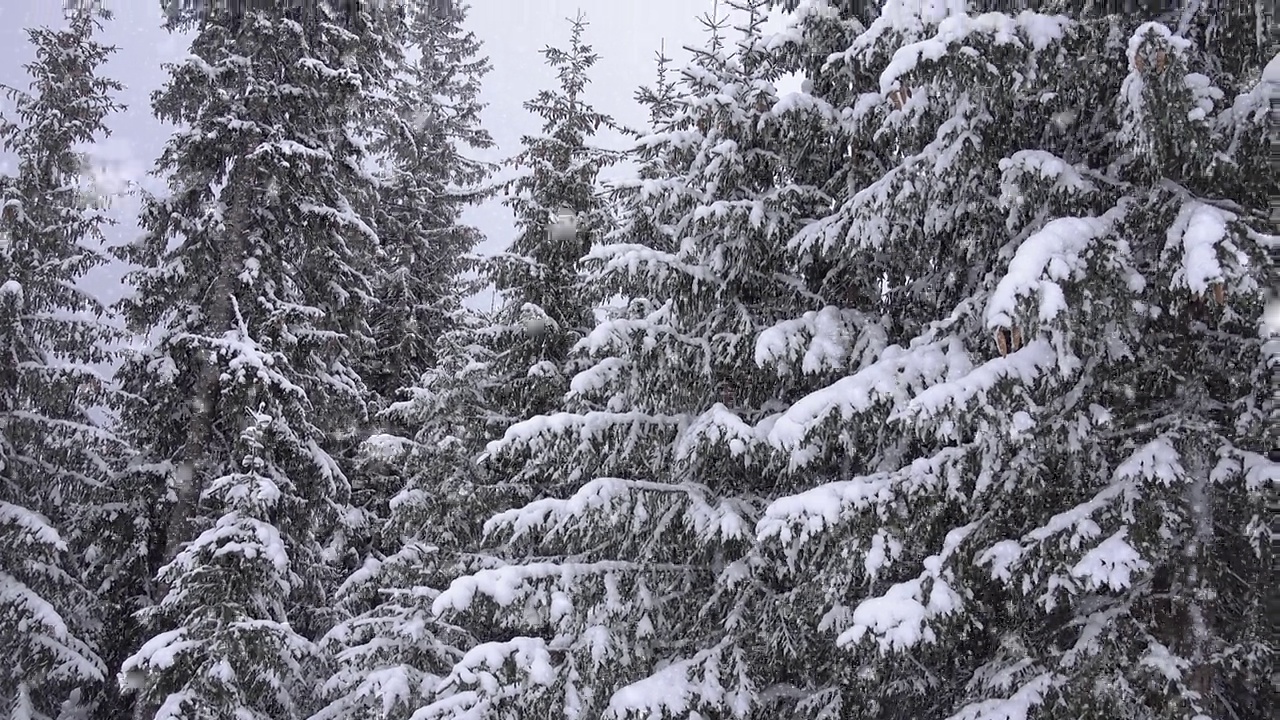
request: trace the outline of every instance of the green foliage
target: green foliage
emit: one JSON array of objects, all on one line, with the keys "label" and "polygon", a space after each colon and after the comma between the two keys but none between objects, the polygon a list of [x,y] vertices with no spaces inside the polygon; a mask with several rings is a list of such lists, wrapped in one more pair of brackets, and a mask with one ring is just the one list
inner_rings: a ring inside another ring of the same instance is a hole
[{"label": "green foliage", "polygon": [[28,32],[36,60],[24,66],[31,79],[30,89],[3,88],[14,109],[12,117],[0,117],[0,145],[17,156],[17,175],[0,178],[0,650],[10,660],[0,674],[0,712],[11,717],[53,718],[64,703],[74,710],[108,674],[98,649],[99,625],[92,612],[93,597],[82,583],[83,525],[94,491],[123,453],[118,439],[100,426],[101,406],[113,395],[99,368],[111,358],[112,343],[119,338],[102,320],[103,308],[78,285],[85,273],[102,264],[102,229],[108,222],[92,194],[92,171],[82,153],[86,145],[106,134],[105,121],[121,107],[111,98],[122,86],[97,72],[114,50],[93,38],[99,25],[87,15],[75,15],[63,29],[40,28]]}]

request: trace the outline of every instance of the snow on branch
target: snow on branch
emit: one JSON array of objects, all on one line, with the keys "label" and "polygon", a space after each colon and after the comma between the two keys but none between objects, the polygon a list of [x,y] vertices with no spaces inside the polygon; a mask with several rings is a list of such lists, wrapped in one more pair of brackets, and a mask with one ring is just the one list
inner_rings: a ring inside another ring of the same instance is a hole
[{"label": "snow on branch", "polygon": [[584,267],[584,280],[590,284],[599,284],[609,288],[619,288],[642,281],[654,291],[662,290],[666,294],[690,288],[696,290],[702,287],[717,288],[722,287],[725,281],[710,268],[685,262],[675,254],[655,249],[639,244],[611,243],[593,246],[582,260]]},{"label": "snow on branch", "polygon": [[[1123,523],[1132,522],[1134,508],[1139,500],[1138,486],[1143,483],[1172,484],[1185,476],[1170,437],[1159,437],[1138,448],[1114,470],[1111,482],[1088,500],[1055,515],[1042,525],[1026,533],[1018,540],[1003,540],[995,543],[976,556],[975,565],[990,565],[992,578],[1026,588],[1020,579],[1015,579],[1014,570],[1027,565],[1034,556],[1049,553],[1079,553],[1103,535],[1101,515],[1109,510],[1112,516]],[[1088,551],[1067,570],[1070,578],[1083,581],[1090,588],[1107,587],[1120,590],[1128,586],[1133,571],[1145,568],[1145,563],[1127,541],[1127,525],[1120,525],[1118,530]],[[1070,587],[1072,581],[1051,573],[1045,580],[1050,587]],[[1050,603],[1052,597],[1046,596],[1043,602]]]},{"label": "snow on branch", "polygon": [[[870,322],[864,313],[827,306],[817,311],[809,311],[799,318],[784,321],[762,331],[757,338],[755,349],[755,362],[761,367],[776,365],[780,374],[800,373],[809,374],[842,370],[855,358],[865,361],[868,356],[878,354],[886,347],[886,337],[881,326]],[[850,337],[856,337],[856,343],[849,343]]]},{"label": "snow on branch", "polygon": [[1052,673],[1044,673],[1034,677],[1020,687],[1009,698],[988,699],[966,705],[946,720],[1027,720],[1032,717],[1034,709],[1041,705],[1053,690],[1064,683],[1065,679]]},{"label": "snow on branch", "polygon": [[1093,591],[1104,587],[1116,591],[1125,590],[1131,586],[1133,573],[1147,570],[1150,566],[1127,540],[1128,528],[1124,527],[1114,533],[1084,555],[1071,570],[1072,576],[1083,581],[1086,588]]},{"label": "snow on branch", "polygon": [[1014,207],[1024,197],[1024,185],[1046,186],[1049,194],[1087,195],[1096,191],[1097,187],[1087,176],[1089,169],[1083,165],[1074,165],[1052,153],[1042,150],[1021,150],[1000,161],[999,168],[1002,174],[1000,200],[1003,207]]},{"label": "snow on branch", "polygon": [[891,413],[908,405],[913,391],[919,392],[936,382],[965,375],[971,367],[967,355],[958,339],[949,338],[943,341],[914,344],[910,349],[895,345],[884,349],[879,360],[861,370],[799,400],[772,424],[767,440],[775,447],[791,453],[791,467],[802,467],[813,459],[816,449],[804,447],[837,412],[840,420],[847,422],[856,415],[868,412],[878,403],[887,402]]},{"label": "snow on branch", "polygon": [[1109,233],[1122,215],[1126,206],[1118,206],[1100,217],[1069,217],[1052,220],[1021,243],[1011,261],[1004,277],[1000,280],[987,303],[985,314],[987,327],[993,329],[1013,327],[1021,298],[1036,292],[1040,294],[1039,316],[1040,322],[1050,322],[1066,309],[1064,295],[1057,282],[1081,279],[1086,269],[1085,255],[1094,242]]},{"label": "snow on branch", "polygon": [[702,717],[696,710],[700,706],[732,709],[737,711],[736,716],[744,718],[753,700],[750,687],[734,686],[733,680],[741,681],[740,677],[721,677],[726,674],[720,666],[723,650],[722,645],[699,652],[690,659],[674,662],[643,679],[621,688],[614,693],[603,716],[617,720],[639,716],[646,717]]},{"label": "snow on branch", "polygon": [[1168,231],[1164,253],[1180,255],[1180,262],[1172,277],[1170,289],[1186,288],[1196,295],[1203,295],[1208,292],[1212,283],[1222,282],[1224,273],[1219,260],[1220,249],[1235,249],[1228,239],[1228,224],[1237,220],[1234,214],[1214,206],[1195,200],[1189,200],[1183,204],[1173,224]]},{"label": "snow on branch", "polygon": [[[484,524],[486,535],[502,529],[510,530],[514,539],[532,531],[554,533],[561,529],[575,527],[583,515],[592,514],[606,518],[608,523],[629,525],[636,519],[637,509],[648,495],[683,501],[687,508],[679,516],[683,525],[704,541],[711,542],[744,538],[750,530],[744,511],[728,498],[712,504],[709,489],[691,482],[674,485],[657,482],[616,478],[598,478],[587,483],[568,499],[550,498],[536,501],[521,508],[506,511],[495,516]],[[660,515],[649,510],[648,516]]]},{"label": "snow on branch", "polygon": [[[266,560],[279,575],[283,589],[287,591],[287,581],[283,578],[288,576],[290,567],[285,543],[278,530],[274,525],[232,511],[220,517],[213,527],[204,531],[168,564],[162,567],[159,572],[161,576],[174,578],[196,573],[207,561],[203,556],[206,552],[211,559],[229,555],[237,555],[243,561]],[[176,599],[184,591],[180,583],[171,592],[172,599]]]},{"label": "snow on branch", "polygon": [[486,598],[500,606],[508,606],[535,591],[535,584],[546,581],[558,581],[568,587],[584,576],[606,576],[619,573],[635,573],[641,571],[658,572],[680,569],[675,567],[619,561],[602,561],[593,563],[568,563],[536,562],[523,565],[512,565],[482,570],[473,574],[455,579],[433,602],[432,611],[437,617],[453,612],[467,612],[478,597]]},{"label": "snow on branch", "polygon": [[[499,703],[532,686],[549,686],[555,681],[556,675],[549,648],[541,638],[517,637],[507,641],[483,643],[467,651],[439,685],[439,699],[413,713],[410,720],[478,720],[494,717],[492,712]],[[519,681],[512,683],[512,675],[518,676]]]},{"label": "snow on branch", "polygon": [[1035,340],[1020,349],[1003,357],[994,358],[954,379],[933,385],[916,396],[906,407],[891,414],[889,419],[917,422],[933,418],[950,408],[961,409],[976,397],[984,397],[999,384],[1008,379],[1015,379],[1028,386],[1059,362],[1058,354],[1047,340]]},{"label": "snow on branch", "polygon": [[21,506],[0,500],[0,526],[16,527],[20,529],[38,544],[45,545],[58,552],[64,552],[69,548],[55,528],[44,515]]},{"label": "snow on branch", "polygon": [[885,594],[864,599],[852,612],[852,626],[837,636],[837,645],[842,646],[856,644],[869,635],[876,639],[882,653],[906,650],[921,644],[937,641],[930,622],[960,611],[963,605],[962,596],[948,582],[950,574],[943,566],[969,534],[978,526],[976,522],[949,532],[945,538],[941,552],[923,560],[924,571],[917,579],[892,585]]},{"label": "snow on branch", "polygon": [[802,545],[811,538],[864,511],[881,512],[896,500],[943,487],[959,486],[961,468],[978,445],[969,445],[945,448],[930,458],[918,458],[908,465],[899,469],[825,484],[798,494],[779,498],[768,506],[756,527],[757,538],[762,542],[774,538],[784,544]]},{"label": "snow on branch", "polygon": [[734,458],[741,458],[760,445],[765,438],[759,428],[748,424],[722,403],[716,402],[707,410],[692,420],[676,439],[674,454],[677,461],[688,461],[697,457],[703,449],[722,447]]},{"label": "snow on branch", "polygon": [[644,427],[678,427],[684,419],[678,416],[657,415],[641,412],[616,413],[597,411],[580,414],[564,412],[535,417],[509,426],[502,438],[489,442],[485,450],[489,455],[496,456],[524,449],[534,453],[549,449],[558,437],[575,436],[581,446],[589,447],[593,443],[621,430],[628,430],[633,435]]},{"label": "snow on branch", "polygon": [[188,628],[180,627],[174,630],[159,633],[143,644],[135,654],[125,660],[122,665],[123,685],[128,689],[141,687],[138,683],[148,672],[163,671],[173,666],[178,660],[180,656],[203,645],[201,641],[187,639]]},{"label": "snow on branch", "polygon": [[628,361],[615,357],[607,357],[579,372],[571,378],[568,391],[565,396],[565,400],[578,397],[588,397],[603,391],[626,378],[629,365]]},{"label": "snow on branch", "polygon": [[880,75],[879,82],[881,93],[886,94],[897,87],[899,78],[915,70],[921,61],[936,61],[949,54],[952,45],[966,40],[973,34],[989,35],[996,45],[1016,45],[1021,47],[1029,44],[1033,50],[1040,51],[1065,38],[1066,30],[1074,24],[1067,16],[1053,16],[1025,11],[1014,17],[1000,11],[974,16],[963,13],[951,15],[939,22],[935,36],[898,48],[888,66]]}]

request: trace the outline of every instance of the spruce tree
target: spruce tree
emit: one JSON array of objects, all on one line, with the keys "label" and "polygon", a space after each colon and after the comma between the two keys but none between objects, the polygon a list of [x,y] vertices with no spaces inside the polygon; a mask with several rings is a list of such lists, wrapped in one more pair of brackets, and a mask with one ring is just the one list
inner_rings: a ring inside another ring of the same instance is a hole
[{"label": "spruce tree", "polygon": [[[389,430],[366,443],[368,461],[404,477],[404,487],[391,501],[387,538],[396,550],[385,558],[372,557],[344,586],[343,602],[355,608],[375,601],[377,605],[335,628],[327,640],[339,653],[339,669],[325,688],[334,700],[317,718],[351,717],[376,709],[390,717],[409,717],[436,698],[440,682],[479,640],[492,638],[497,629],[459,624],[433,614],[433,601],[455,577],[500,560],[481,551],[479,534],[485,513],[540,490],[491,480],[476,460],[486,441],[534,406],[562,393],[568,345],[583,332],[591,307],[573,294],[577,261],[590,228],[604,227],[605,208],[595,181],[599,169],[614,158],[589,144],[596,129],[611,122],[581,99],[595,55],[581,40],[587,23],[580,17],[575,21],[571,50],[547,49],[548,61],[560,71],[560,92],[546,91],[525,106],[545,120],[544,135],[525,139],[525,150],[510,163],[532,173],[511,183],[506,202],[515,209],[520,233],[511,250],[480,266],[480,280],[494,283],[504,307],[490,316],[468,311],[455,304],[464,291],[479,289],[464,283],[435,308],[452,310],[431,320],[431,359],[426,371],[382,414]],[[438,113],[418,105],[415,120],[426,147],[421,177],[405,178],[415,186],[446,192],[440,181],[479,180],[478,166],[447,155],[468,137],[431,136],[438,124],[448,125],[451,108]],[[423,49],[437,53],[422,59],[422,73],[437,74],[452,63],[463,74],[482,71],[484,64],[467,60],[475,41],[456,28],[461,15],[441,23],[437,7],[437,26],[454,39],[426,37]],[[447,254],[435,289],[459,280],[444,271],[469,267],[456,255],[474,232],[459,225],[455,224],[438,234],[432,251]],[[547,228],[563,208],[575,212],[584,232],[566,237],[549,233]],[[460,96],[470,96],[467,84],[457,86]],[[462,108],[476,108],[469,99]]]},{"label": "spruce tree", "polygon": [[142,718],[299,718],[308,715],[316,698],[316,641],[332,624],[336,565],[346,554],[349,485],[335,452],[365,418],[365,388],[355,366],[372,343],[366,316],[374,301],[370,272],[380,244],[368,217],[374,202],[374,182],[364,168],[367,152],[354,134],[365,89],[360,53],[369,15],[348,16],[322,3],[308,16],[283,5],[240,11],[217,10],[199,18],[190,58],[171,67],[171,80],[153,101],[157,117],[183,126],[166,145],[157,167],[170,181],[169,197],[148,199],[140,222],[145,234],[120,253],[140,268],[129,277],[138,292],[121,305],[131,329],[148,339],[118,373],[130,399],[121,412],[140,459],[113,484],[133,526],[113,526],[116,555],[133,558],[110,601],[123,613],[140,596],[143,641],[123,663],[125,688],[136,692]]},{"label": "spruce tree", "polygon": [[479,85],[491,66],[479,53],[481,47],[474,33],[463,28],[469,10],[465,4],[444,9],[432,3],[407,8],[404,40],[409,53],[395,83],[383,131],[371,149],[382,156],[385,175],[379,189],[378,229],[386,252],[387,272],[378,279],[378,310],[373,322],[377,347],[375,365],[367,374],[369,387],[380,409],[385,409],[439,360],[435,340],[449,329],[450,317],[460,302],[459,280],[466,267],[467,254],[481,241],[479,230],[459,222],[463,209],[483,198],[480,186],[493,170],[489,165],[471,158],[468,153],[494,146],[491,136],[480,124]]},{"label": "spruce tree", "polygon": [[575,489],[567,498],[545,498],[494,516],[486,525],[490,541],[527,555],[456,580],[435,602],[436,611],[476,626],[506,628],[510,636],[475,647],[444,681],[444,696],[422,716],[444,718],[463,711],[487,717],[740,717],[755,710],[780,673],[752,622],[771,592],[749,581],[754,520],[777,491],[754,426],[798,396],[789,379],[762,376],[756,361],[757,338],[778,333],[777,323],[815,308],[796,275],[785,243],[812,210],[812,190],[793,184],[777,144],[790,121],[773,84],[781,75],[764,45],[764,2],[731,3],[747,20],[736,43],[725,40],[723,20],[707,19],[712,39],[683,71],[672,114],[638,143],[637,164],[648,169],[619,214],[624,223],[586,256],[583,285],[599,299],[620,296],[627,310],[602,321],[577,345],[575,358],[582,364],[560,409],[514,425],[487,451],[516,477],[549,478]]},{"label": "spruce tree", "polygon": [[374,324],[377,353],[370,386],[384,431],[367,439],[362,448],[359,475],[376,536],[370,554],[339,590],[338,603],[351,615],[325,637],[326,650],[334,656],[335,670],[323,688],[328,702],[315,719],[361,717],[374,710],[386,718],[407,718],[434,695],[435,683],[472,643],[467,632],[431,617],[431,602],[440,589],[461,572],[462,555],[476,546],[469,528],[479,520],[472,506],[476,449],[483,443],[483,424],[474,421],[482,409],[485,385],[472,360],[478,318],[460,305],[471,285],[461,277],[472,265],[468,254],[479,241],[479,232],[459,220],[463,207],[485,195],[478,187],[490,170],[466,153],[492,144],[488,134],[479,124],[478,85],[488,67],[474,34],[463,29],[467,7],[419,7],[408,15],[411,63],[402,77],[388,129],[376,149],[386,153],[387,178],[380,189],[379,230],[390,268],[379,280],[379,306]]},{"label": "spruce tree", "polygon": [[[481,81],[489,68],[474,34],[464,29],[467,6],[413,5],[384,25],[397,31],[392,40],[403,45],[394,57],[397,70],[389,75],[385,99],[368,105],[373,138],[369,146],[380,166],[375,218],[383,249],[375,279],[375,304],[371,319],[374,343],[360,370],[368,388],[374,431],[412,438],[418,428],[404,426],[387,410],[443,358],[441,338],[454,331],[455,316],[468,289],[462,278],[473,265],[469,253],[480,240],[479,231],[461,222],[462,209],[488,195],[482,186],[493,167],[470,157],[475,150],[492,147],[492,138],[479,124],[480,103],[477,98]],[[405,486],[399,463],[384,463],[377,452],[361,454],[356,447],[355,503],[364,513],[367,539],[364,556],[396,551],[379,537],[388,515],[387,501]]]},{"label": "spruce tree", "polygon": [[[766,428],[769,441],[789,459],[789,481],[810,489],[772,503],[759,525],[758,582],[782,588],[793,600],[778,624],[817,628],[842,655],[830,658],[795,707],[803,717],[1254,718],[1273,703],[1271,648],[1263,627],[1266,568],[1272,563],[1263,517],[1277,474],[1265,456],[1264,366],[1259,335],[1267,174],[1257,154],[1267,107],[1258,73],[1266,56],[1251,14],[1199,3],[1127,14],[966,13],[954,4],[886,0],[876,19],[838,52],[823,46],[843,24],[829,2],[809,2],[791,41],[818,43],[811,86],[819,104],[848,108],[829,125],[845,182],[830,214],[799,232],[794,247],[831,267],[820,287],[851,290],[844,305],[874,318],[841,341],[845,377],[796,403]],[[1045,3],[1068,11],[1085,4]]]},{"label": "spruce tree", "polygon": [[17,157],[17,175],[0,178],[0,650],[8,660],[0,674],[0,715],[13,718],[53,718],[82,706],[107,673],[96,647],[100,639],[92,594],[82,585],[79,541],[83,507],[122,453],[118,442],[95,415],[111,392],[100,370],[109,360],[114,335],[103,322],[104,308],[78,285],[85,273],[103,263],[103,229],[109,219],[90,201],[83,152],[86,145],[109,134],[104,122],[122,107],[111,97],[123,87],[97,71],[115,50],[94,38],[101,24],[89,13],[72,13],[66,26],[27,31],[36,60],[24,66],[30,77],[30,89],[2,88],[13,107],[13,117],[0,117],[0,146]]},{"label": "spruce tree", "polygon": [[517,235],[508,249],[490,258],[482,271],[493,284],[500,306],[493,315],[494,325],[483,332],[482,344],[492,349],[487,371],[492,380],[490,431],[500,435],[509,425],[554,408],[567,388],[569,349],[591,328],[593,307],[583,294],[577,275],[580,258],[611,224],[609,209],[597,178],[600,171],[618,160],[617,153],[594,146],[596,132],[614,125],[612,119],[596,110],[584,99],[590,72],[599,57],[584,37],[589,22],[580,13],[571,23],[569,48],[546,47],[542,53],[558,79],[558,88],[541,90],[523,106],[543,123],[540,134],[523,137],[522,150],[508,162],[509,168],[523,174],[508,185],[503,203],[514,212]]}]

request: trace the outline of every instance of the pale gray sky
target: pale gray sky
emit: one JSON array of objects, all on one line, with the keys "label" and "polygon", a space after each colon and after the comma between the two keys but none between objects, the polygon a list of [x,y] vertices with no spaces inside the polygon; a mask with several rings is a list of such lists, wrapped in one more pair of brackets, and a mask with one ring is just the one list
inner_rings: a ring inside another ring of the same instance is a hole
[{"label": "pale gray sky", "polygon": [[[539,122],[524,111],[521,103],[555,81],[538,52],[548,44],[563,46],[568,40],[568,19],[581,10],[589,20],[587,38],[601,56],[587,95],[597,107],[624,124],[640,126],[646,114],[632,99],[637,86],[653,81],[653,55],[665,41],[668,54],[681,63],[687,56],[680,47],[704,42],[698,17],[712,9],[713,0],[471,0],[470,25],[481,39],[494,68],[484,82],[483,100],[488,104],[483,120],[499,145],[486,159],[499,160],[517,151],[521,135],[538,132]],[[167,79],[161,63],[176,60],[186,52],[189,36],[168,33],[161,28],[158,0],[104,0],[116,17],[107,24],[104,39],[120,49],[105,71],[128,86],[121,98],[129,110],[111,121],[113,136],[93,148],[98,160],[119,176],[133,179],[152,190],[162,190],[147,173],[170,131],[150,116],[149,97]],[[0,84],[26,84],[21,65],[32,59],[23,28],[61,22],[61,0],[0,0]],[[465,218],[480,227],[487,239],[480,249],[489,252],[506,246],[513,233],[510,213],[494,201],[469,212]],[[137,198],[123,197],[112,209],[120,224],[110,231],[110,240],[120,243],[136,233]],[[104,301],[112,302],[125,291],[119,280],[121,268],[112,268],[92,276],[91,287]],[[617,137],[605,137],[603,144],[621,147],[625,141]],[[0,157],[0,170],[7,158]]]}]

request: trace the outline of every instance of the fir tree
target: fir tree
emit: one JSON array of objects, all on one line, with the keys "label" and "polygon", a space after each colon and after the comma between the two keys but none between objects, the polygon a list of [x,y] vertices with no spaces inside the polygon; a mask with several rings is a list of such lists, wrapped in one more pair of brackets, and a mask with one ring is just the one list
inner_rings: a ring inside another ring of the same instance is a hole
[{"label": "fir tree", "polygon": [[[834,212],[802,230],[793,244],[830,268],[820,287],[854,289],[844,305],[876,318],[835,343],[847,359],[842,379],[796,403],[766,428],[768,441],[789,457],[791,481],[813,489],[773,502],[756,528],[762,543],[758,581],[786,589],[792,601],[780,624],[818,628],[845,656],[825,662],[796,707],[807,717],[1253,718],[1273,702],[1270,647],[1261,628],[1264,573],[1271,562],[1261,518],[1277,472],[1262,454],[1264,369],[1256,327],[1261,312],[1264,170],[1250,147],[1260,141],[1265,108],[1258,72],[1265,57],[1248,14],[1216,14],[1208,3],[1126,15],[969,14],[944,4],[887,0],[875,20],[821,66],[811,86],[830,107],[851,107],[829,126],[837,148],[850,153]],[[839,17],[827,2],[810,2],[791,40],[829,42]],[[880,162],[858,163],[863,151]]]},{"label": "fir tree", "polygon": [[404,486],[387,501],[390,514],[381,531],[391,551],[385,555],[372,554],[339,590],[338,600],[353,617],[338,624],[324,639],[336,667],[323,689],[329,703],[312,720],[334,720],[363,717],[374,711],[387,720],[406,719],[435,698],[440,681],[476,642],[474,629],[435,617],[431,607],[443,587],[484,561],[479,552],[479,527],[484,509],[495,504],[475,462],[476,446],[483,443],[484,388],[487,380],[482,364],[469,360],[483,348],[453,345],[470,339],[482,322],[464,312],[449,320],[455,329],[436,339],[441,361],[422,377],[407,399],[392,405],[383,415],[395,426],[419,428],[411,437],[381,433],[365,443],[364,461],[375,470],[384,466],[404,478]]},{"label": "fir tree", "polygon": [[656,75],[654,85],[641,87],[635,94],[636,101],[647,109],[648,125],[643,131],[629,130],[628,134],[637,142],[626,157],[636,165],[636,177],[610,183],[610,201],[616,212],[615,224],[625,228],[634,242],[643,237],[643,244],[668,252],[675,250],[669,234],[656,224],[661,222],[664,214],[662,209],[641,199],[648,183],[668,176],[680,169],[667,166],[668,159],[660,146],[650,147],[640,141],[652,134],[672,129],[671,123],[679,111],[679,78],[673,76],[670,58],[665,54],[665,47],[655,55]]},{"label": "fir tree", "polygon": [[[587,144],[596,130],[609,122],[580,98],[596,56],[582,42],[585,20],[576,20],[571,50],[547,49],[548,62],[560,70],[561,92],[545,91],[525,106],[545,120],[544,136],[525,138],[525,149],[511,164],[532,172],[512,184],[507,201],[516,211],[521,234],[511,248],[481,270],[504,296],[499,327],[460,307],[430,320],[431,359],[427,369],[383,415],[392,431],[369,440],[369,459],[404,476],[404,487],[391,501],[387,535],[398,547],[389,557],[372,559],[344,585],[344,602],[357,606],[377,600],[376,606],[337,627],[328,639],[340,652],[339,669],[326,687],[335,699],[317,718],[352,717],[376,708],[390,717],[409,717],[436,697],[440,682],[475,644],[494,635],[494,629],[458,625],[433,613],[433,600],[457,576],[494,561],[477,552],[483,512],[511,503],[511,494],[524,498],[532,490],[489,481],[475,459],[486,439],[561,391],[568,344],[582,331],[591,310],[584,300],[572,294],[577,261],[588,234],[551,235],[547,230],[557,211],[568,207],[588,227],[601,227],[605,213],[596,184],[596,173],[613,157]],[[479,165],[457,163],[438,149],[467,139],[467,131],[430,135],[436,127],[448,127],[451,108],[439,116],[417,102],[418,116],[404,119],[422,124],[403,133],[405,138],[423,137],[423,177],[405,177],[415,187],[437,181],[428,191],[447,196],[446,181],[480,180]],[[439,78],[443,63],[476,73],[484,65],[464,61],[475,46],[469,35],[457,34],[456,20],[443,21],[435,20],[453,39],[427,37],[420,71]],[[431,251],[446,253],[434,292],[457,279],[449,275],[472,232],[456,225],[442,228]],[[473,121],[475,105],[464,99],[459,127]],[[435,304],[435,313],[457,300],[455,295]],[[468,86],[459,86],[459,97],[471,97]]]},{"label": "fir tree", "polygon": [[479,56],[480,45],[474,33],[463,29],[468,8],[461,4],[446,11],[430,4],[408,10],[406,42],[411,53],[394,89],[384,133],[371,149],[385,156],[386,177],[380,186],[378,225],[389,267],[379,280],[379,308],[373,324],[377,343],[376,367],[369,370],[367,381],[379,408],[385,408],[439,361],[435,340],[449,329],[449,320],[459,303],[459,279],[466,266],[466,256],[481,240],[478,230],[460,222],[462,209],[484,197],[478,188],[493,168],[468,156],[469,151],[491,148],[494,141],[480,124],[479,84],[489,69],[488,59]]},{"label": "fir tree", "polygon": [[788,379],[761,376],[756,360],[757,336],[778,334],[775,323],[814,308],[795,275],[784,245],[810,210],[811,189],[792,184],[776,144],[789,122],[774,85],[780,74],[764,46],[764,2],[732,4],[748,19],[735,46],[723,40],[723,22],[708,18],[713,39],[683,72],[673,114],[638,142],[641,165],[650,167],[620,214],[625,223],[586,256],[585,285],[600,299],[618,295],[629,303],[626,312],[600,322],[576,347],[584,368],[573,377],[563,410],[513,425],[488,451],[521,477],[548,477],[577,489],[566,499],[548,498],[499,514],[485,525],[491,541],[527,552],[528,558],[473,573],[454,582],[435,602],[437,611],[475,625],[508,628],[509,637],[473,648],[444,682],[445,695],[422,716],[443,718],[464,710],[488,717],[740,717],[754,710],[780,674],[752,622],[769,591],[747,581],[755,518],[776,492],[773,476],[763,472],[754,426],[797,396]]},{"label": "fir tree", "polygon": [[[468,290],[462,276],[473,267],[468,254],[480,239],[478,230],[461,222],[462,209],[488,195],[481,186],[493,168],[469,156],[474,150],[492,147],[492,139],[479,124],[479,83],[488,69],[487,60],[478,56],[479,44],[474,34],[462,28],[468,9],[462,4],[447,9],[430,3],[408,9],[398,26],[407,52],[398,54],[399,71],[392,75],[384,102],[369,103],[369,119],[378,128],[370,146],[381,165],[375,220],[384,250],[375,280],[376,305],[371,320],[374,341],[369,358],[361,365],[377,430],[403,437],[413,437],[418,428],[402,426],[387,410],[421,380],[422,374],[442,362],[443,337],[454,331],[454,319]],[[365,457],[357,449],[354,502],[365,513],[369,553],[395,552],[378,537],[388,516],[387,501],[405,486],[399,463],[384,463],[377,452]]]},{"label": "fir tree", "polygon": [[126,687],[137,692],[145,717],[305,718],[316,696],[315,679],[306,668],[318,655],[312,642],[332,626],[336,563],[346,554],[349,482],[334,453],[365,418],[365,389],[355,366],[372,342],[365,316],[374,301],[369,273],[380,247],[367,217],[374,200],[374,181],[363,168],[367,153],[353,131],[362,99],[361,35],[323,6],[315,16],[293,19],[286,7],[202,19],[188,60],[171,68],[171,81],[154,99],[157,116],[184,126],[168,143],[157,166],[170,178],[171,195],[148,200],[141,221],[145,236],[121,251],[124,258],[142,267],[130,277],[138,292],[122,305],[131,328],[149,340],[119,371],[130,398],[122,413],[141,458],[115,481],[115,490],[136,519],[132,528],[115,526],[116,553],[134,560],[111,601],[127,610],[130,594],[144,598],[139,616],[148,637],[124,663]]},{"label": "fir tree", "polygon": [[379,228],[392,268],[380,280],[380,307],[374,324],[379,357],[371,382],[385,432],[370,437],[363,446],[360,472],[379,537],[365,563],[340,587],[338,601],[351,616],[324,638],[337,666],[324,688],[330,703],[314,718],[362,717],[375,708],[387,718],[406,718],[433,696],[436,682],[472,643],[467,632],[431,617],[431,603],[439,589],[460,573],[463,549],[473,549],[475,454],[483,440],[480,416],[486,386],[472,361],[478,319],[459,303],[469,287],[460,276],[470,265],[465,254],[479,241],[478,231],[459,222],[464,205],[483,196],[477,188],[490,168],[467,157],[466,151],[491,145],[488,133],[478,126],[477,83],[488,67],[474,35],[462,29],[466,6],[426,7],[409,16],[411,45],[420,55],[405,74],[389,128],[378,148],[387,153],[388,178],[383,187]]},{"label": "fir tree", "polygon": [[101,321],[105,308],[76,284],[86,272],[104,263],[102,229],[108,221],[87,192],[83,147],[108,133],[104,121],[121,107],[112,98],[123,86],[97,73],[114,50],[93,37],[100,24],[89,13],[75,13],[61,29],[43,28],[28,31],[36,60],[24,66],[31,78],[30,91],[3,87],[15,110],[12,118],[0,117],[0,145],[17,156],[17,175],[0,178],[0,649],[8,660],[0,675],[0,715],[15,718],[52,718],[85,702],[92,687],[103,681],[106,671],[97,651],[98,635],[92,596],[81,582],[78,526],[93,487],[101,483],[120,454],[119,442],[94,417],[110,392],[101,373],[115,336]]},{"label": "fir tree", "polygon": [[592,243],[610,226],[609,210],[596,178],[601,170],[617,161],[617,154],[592,145],[596,132],[614,125],[612,119],[596,110],[584,99],[589,73],[599,57],[583,39],[588,23],[580,14],[572,20],[569,49],[549,47],[542,51],[548,65],[556,71],[560,87],[541,91],[523,107],[543,121],[542,134],[522,138],[523,150],[510,160],[509,167],[524,174],[509,185],[504,203],[514,212],[518,234],[507,250],[495,255],[484,270],[502,303],[494,316],[496,324],[484,332],[483,344],[492,349],[488,370],[492,383],[490,430],[498,435],[509,425],[553,408],[567,389],[569,348],[593,325],[592,307],[583,294],[576,278],[580,260]]}]

